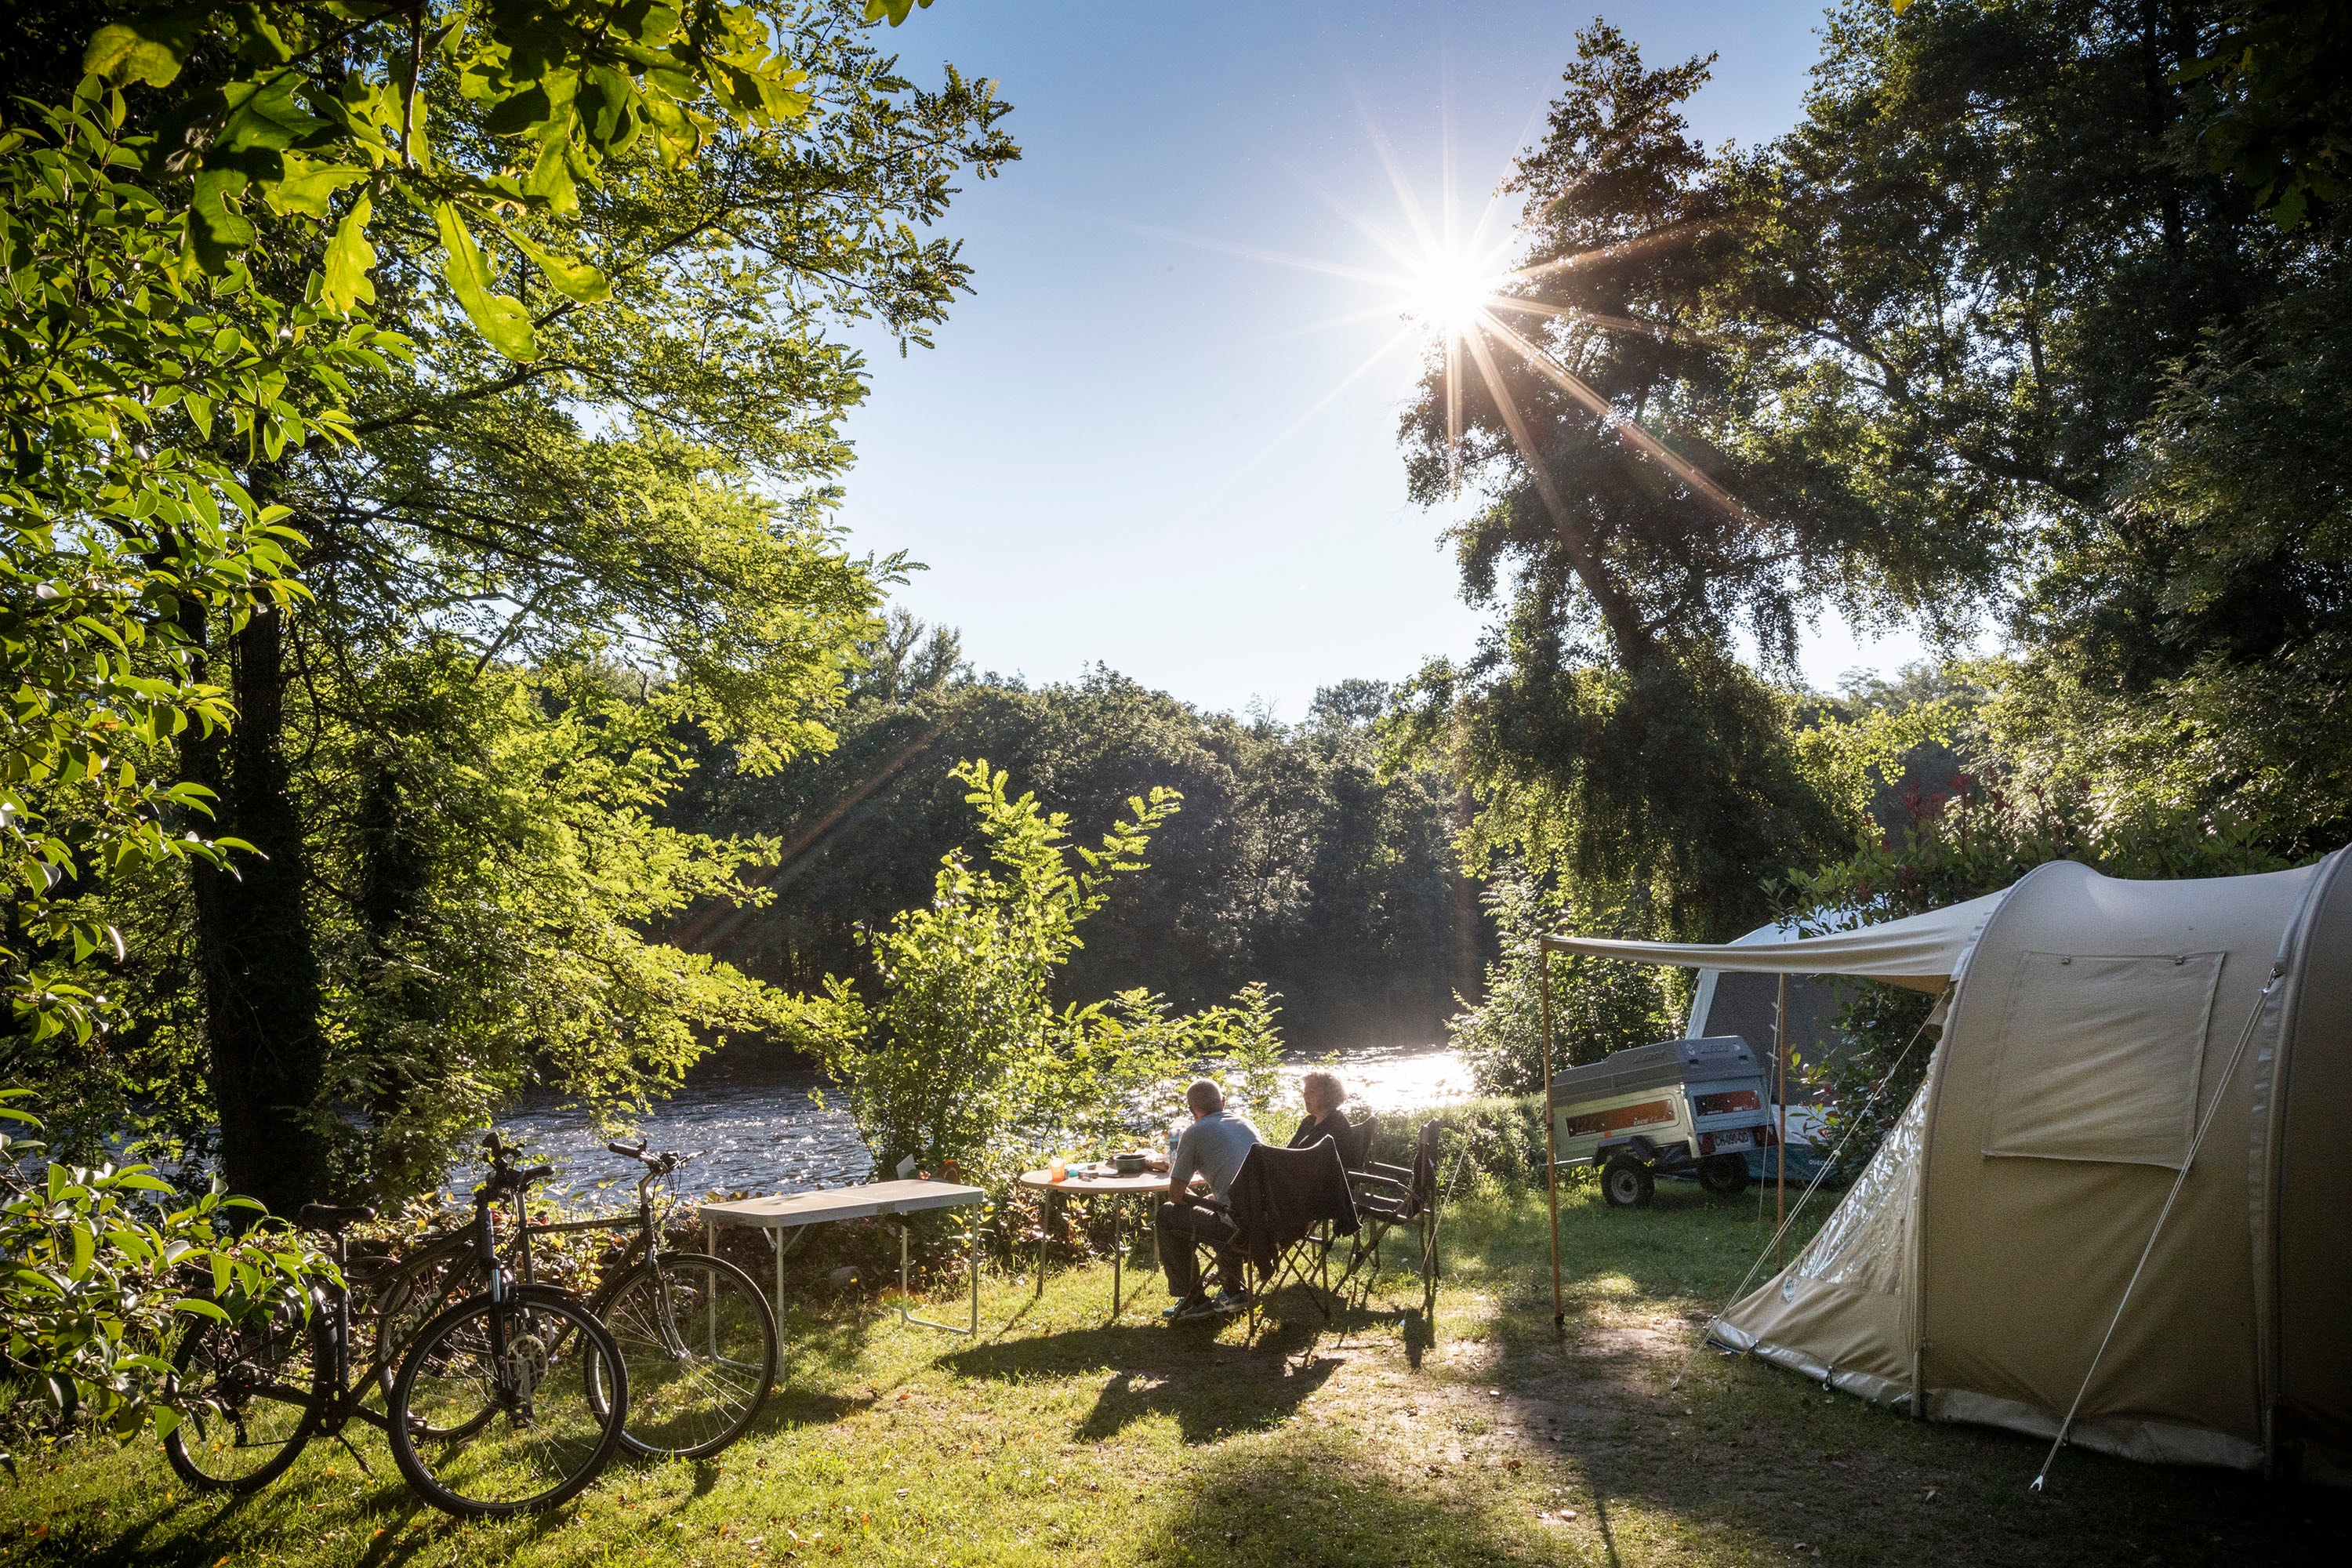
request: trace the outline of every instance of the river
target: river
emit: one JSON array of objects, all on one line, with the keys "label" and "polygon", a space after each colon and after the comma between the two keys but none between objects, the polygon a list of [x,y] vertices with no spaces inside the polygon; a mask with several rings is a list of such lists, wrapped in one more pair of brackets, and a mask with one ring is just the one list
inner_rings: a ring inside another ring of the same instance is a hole
[{"label": "river", "polygon": [[[638,1130],[653,1148],[705,1152],[677,1181],[677,1190],[788,1193],[853,1184],[872,1176],[871,1163],[838,1094],[830,1106],[818,1103],[819,1074],[771,1053],[740,1047],[719,1052],[697,1066],[688,1083],[638,1120]],[[1351,1110],[1401,1115],[1468,1097],[1475,1091],[1460,1054],[1442,1047],[1369,1048],[1345,1054],[1332,1067],[1349,1086]],[[635,1179],[642,1168],[606,1151],[583,1113],[548,1098],[526,1100],[498,1123],[503,1137],[526,1147],[533,1160],[556,1165],[558,1174],[546,1189],[563,1195],[583,1194],[614,1178]],[[470,1190],[479,1169],[469,1164],[452,1174],[455,1191]],[[1302,1058],[1284,1069],[1292,1082],[1321,1063]],[[1265,1129],[1269,1137],[1288,1135],[1286,1127]]]}]

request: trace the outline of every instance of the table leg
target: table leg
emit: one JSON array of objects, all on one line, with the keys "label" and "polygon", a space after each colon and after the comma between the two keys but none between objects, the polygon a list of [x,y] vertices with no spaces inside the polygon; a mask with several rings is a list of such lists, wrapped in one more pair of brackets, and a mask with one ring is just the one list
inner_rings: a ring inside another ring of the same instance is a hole
[{"label": "table leg", "polygon": [[781,1230],[771,1229],[767,1231],[774,1252],[774,1289],[773,1310],[781,1321],[782,1315],[782,1299],[784,1288],[784,1249],[782,1246]]},{"label": "table leg", "polygon": [[959,1327],[913,1316],[902,1302],[910,1293],[908,1268],[908,1227],[903,1221],[900,1225],[901,1241],[901,1303],[898,1309],[902,1323],[934,1328],[960,1335],[976,1335],[979,1321],[979,1228],[976,1219],[971,1227],[972,1243],[970,1258],[971,1287],[971,1315],[969,1327]]},{"label": "table leg", "polygon": [[1040,1239],[1035,1291],[1035,1299],[1042,1300],[1046,1259],[1046,1251],[1053,1215],[1055,1194],[1049,1186],[1043,1191],[1042,1199]]},{"label": "table leg", "polygon": [[1114,1218],[1114,1299],[1112,1319],[1116,1320],[1121,1309],[1121,1285],[1123,1263],[1123,1224],[1124,1196],[1115,1196],[1112,1201]]}]

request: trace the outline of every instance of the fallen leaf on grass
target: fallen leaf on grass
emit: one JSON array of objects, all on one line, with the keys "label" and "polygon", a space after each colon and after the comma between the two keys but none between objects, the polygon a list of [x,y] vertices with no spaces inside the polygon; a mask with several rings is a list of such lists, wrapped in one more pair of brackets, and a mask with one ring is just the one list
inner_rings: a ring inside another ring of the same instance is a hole
[{"label": "fallen leaf on grass", "polygon": [[1516,1470],[1522,1468],[1522,1461],[1515,1458],[1505,1461],[1506,1469]]}]

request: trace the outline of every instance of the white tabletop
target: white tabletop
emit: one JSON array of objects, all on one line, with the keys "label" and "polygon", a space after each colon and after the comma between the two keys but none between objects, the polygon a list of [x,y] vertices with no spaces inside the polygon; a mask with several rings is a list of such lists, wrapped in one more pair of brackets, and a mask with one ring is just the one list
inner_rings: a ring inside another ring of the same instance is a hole
[{"label": "white tabletop", "polygon": [[823,1222],[916,1212],[982,1203],[986,1194],[982,1188],[930,1180],[897,1180],[841,1188],[705,1204],[698,1211],[705,1223],[726,1223],[769,1228],[786,1228]]}]

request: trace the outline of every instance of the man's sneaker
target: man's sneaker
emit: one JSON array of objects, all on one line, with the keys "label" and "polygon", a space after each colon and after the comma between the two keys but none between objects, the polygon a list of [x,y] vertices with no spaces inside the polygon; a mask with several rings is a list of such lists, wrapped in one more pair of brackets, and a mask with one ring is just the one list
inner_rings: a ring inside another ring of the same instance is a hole
[{"label": "man's sneaker", "polygon": [[1193,1297],[1181,1303],[1171,1317],[1171,1321],[1182,1322],[1220,1316],[1219,1309],[1208,1298]]},{"label": "man's sneaker", "polygon": [[1220,1313],[1230,1313],[1248,1310],[1251,1299],[1245,1290],[1228,1288],[1222,1290],[1211,1304],[1212,1309]]},{"label": "man's sneaker", "polygon": [[1160,1316],[1165,1320],[1172,1321],[1192,1315],[1208,1309],[1209,1303],[1204,1297],[1195,1294],[1175,1301],[1162,1310]]}]

